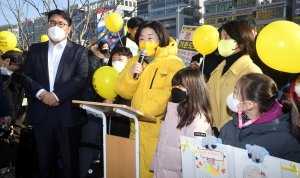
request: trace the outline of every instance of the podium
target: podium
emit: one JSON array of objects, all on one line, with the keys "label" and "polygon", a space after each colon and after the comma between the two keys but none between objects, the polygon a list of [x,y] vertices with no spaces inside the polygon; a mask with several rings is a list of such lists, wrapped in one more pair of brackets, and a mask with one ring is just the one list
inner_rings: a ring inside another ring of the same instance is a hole
[{"label": "podium", "polygon": [[[118,177],[127,178],[139,178],[139,126],[138,121],[151,122],[156,122],[156,119],[152,116],[147,115],[134,108],[129,107],[125,105],[116,104],[112,104],[93,102],[81,101],[77,100],[73,100],[72,102],[79,105],[81,108],[94,113],[102,118],[103,128],[103,158],[104,174],[104,178],[120,178]],[[128,118],[133,119],[135,124],[135,140],[130,139],[111,135],[107,135],[106,116],[110,116]]]}]

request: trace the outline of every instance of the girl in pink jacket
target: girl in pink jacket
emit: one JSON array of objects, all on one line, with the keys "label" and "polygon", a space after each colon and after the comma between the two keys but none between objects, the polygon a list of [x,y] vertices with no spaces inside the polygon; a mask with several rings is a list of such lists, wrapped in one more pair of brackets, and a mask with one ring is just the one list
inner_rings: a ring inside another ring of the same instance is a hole
[{"label": "girl in pink jacket", "polygon": [[182,178],[182,170],[180,144],[180,135],[196,138],[210,136],[212,132],[211,128],[212,120],[212,115],[211,106],[208,95],[208,91],[206,85],[203,75],[199,70],[191,68],[184,68],[177,72],[172,79],[172,83],[171,100],[168,104],[165,117],[162,122],[157,148],[154,155],[150,170],[154,172],[154,178]]}]

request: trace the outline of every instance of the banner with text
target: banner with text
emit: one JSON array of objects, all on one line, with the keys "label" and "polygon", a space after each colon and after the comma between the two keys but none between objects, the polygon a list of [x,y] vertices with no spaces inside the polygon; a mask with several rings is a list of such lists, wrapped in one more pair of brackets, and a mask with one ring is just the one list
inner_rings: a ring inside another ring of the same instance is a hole
[{"label": "banner with text", "polygon": [[186,67],[190,66],[191,60],[194,55],[198,54],[193,45],[192,39],[194,32],[198,27],[196,26],[189,26],[183,25],[181,32],[179,35],[178,46],[178,55],[183,61]]}]

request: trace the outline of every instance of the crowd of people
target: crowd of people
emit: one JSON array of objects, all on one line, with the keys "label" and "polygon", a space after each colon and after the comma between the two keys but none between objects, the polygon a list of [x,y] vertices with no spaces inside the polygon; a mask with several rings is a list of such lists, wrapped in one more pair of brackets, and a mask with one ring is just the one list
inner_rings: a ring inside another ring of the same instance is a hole
[{"label": "crowd of people", "polygon": [[[156,122],[152,123],[139,121],[140,131],[139,140],[140,178],[182,178],[181,156],[179,139],[181,135],[202,139],[202,146],[214,150],[220,143],[248,150],[248,156],[255,162],[263,162],[265,154],[300,163],[300,74],[288,74],[269,68],[260,60],[255,48],[256,32],[255,21],[249,18],[226,22],[219,28],[220,40],[218,47],[213,53],[206,56],[210,60],[200,62],[201,54],[194,56],[191,66],[185,67],[183,62],[177,55],[177,43],[168,33],[165,27],[159,21],[146,21],[137,17],[132,18],[127,22],[128,32],[111,50],[108,42],[102,41],[86,48],[67,39],[72,27],[72,20],[67,12],[58,9],[48,12],[48,29],[49,41],[31,45],[26,55],[17,51],[7,51],[1,56],[0,63],[1,68],[0,87],[0,119],[1,129],[9,132],[7,137],[1,136],[0,145],[0,161],[0,177],[16,167],[19,132],[18,128],[32,125],[38,164],[37,177],[59,177],[59,168],[62,177],[79,178],[87,177],[96,153],[98,153],[100,176],[103,177],[102,128],[102,120],[93,113],[82,109],[71,102],[77,100],[128,105],[141,112],[156,118]],[[113,89],[118,95],[113,99],[101,98],[93,88],[93,73],[103,66],[112,66],[119,74]],[[121,119],[112,116],[108,121],[108,134],[135,139],[135,124],[129,119]],[[125,44],[130,42],[137,45],[139,49],[146,50],[145,60],[141,62]],[[132,77],[138,73],[138,78]]]}]

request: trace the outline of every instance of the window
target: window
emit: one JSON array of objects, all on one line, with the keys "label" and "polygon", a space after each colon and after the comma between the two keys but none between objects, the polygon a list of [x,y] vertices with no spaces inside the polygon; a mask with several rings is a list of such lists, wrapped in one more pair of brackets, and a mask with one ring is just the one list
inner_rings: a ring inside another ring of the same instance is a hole
[{"label": "window", "polygon": [[185,18],[184,19],[184,24],[182,25],[193,25],[193,21],[195,21],[193,19]]},{"label": "window", "polygon": [[205,6],[205,14],[217,13],[215,12],[217,12],[216,5],[217,4],[211,4],[213,5],[209,5]]},{"label": "window", "polygon": [[151,4],[151,9],[155,9],[167,6],[165,5],[165,3],[166,5],[165,0],[155,0],[157,1],[153,1]]},{"label": "window", "polygon": [[285,11],[286,7],[279,7],[277,8],[269,9],[258,11],[257,12],[257,20],[264,20],[268,19],[281,18],[286,17]]},{"label": "window", "polygon": [[215,24],[216,23],[216,19],[205,19],[205,24]]},{"label": "window", "polygon": [[252,7],[256,5],[256,0],[237,0],[236,4],[236,8],[238,9],[243,8]]}]

